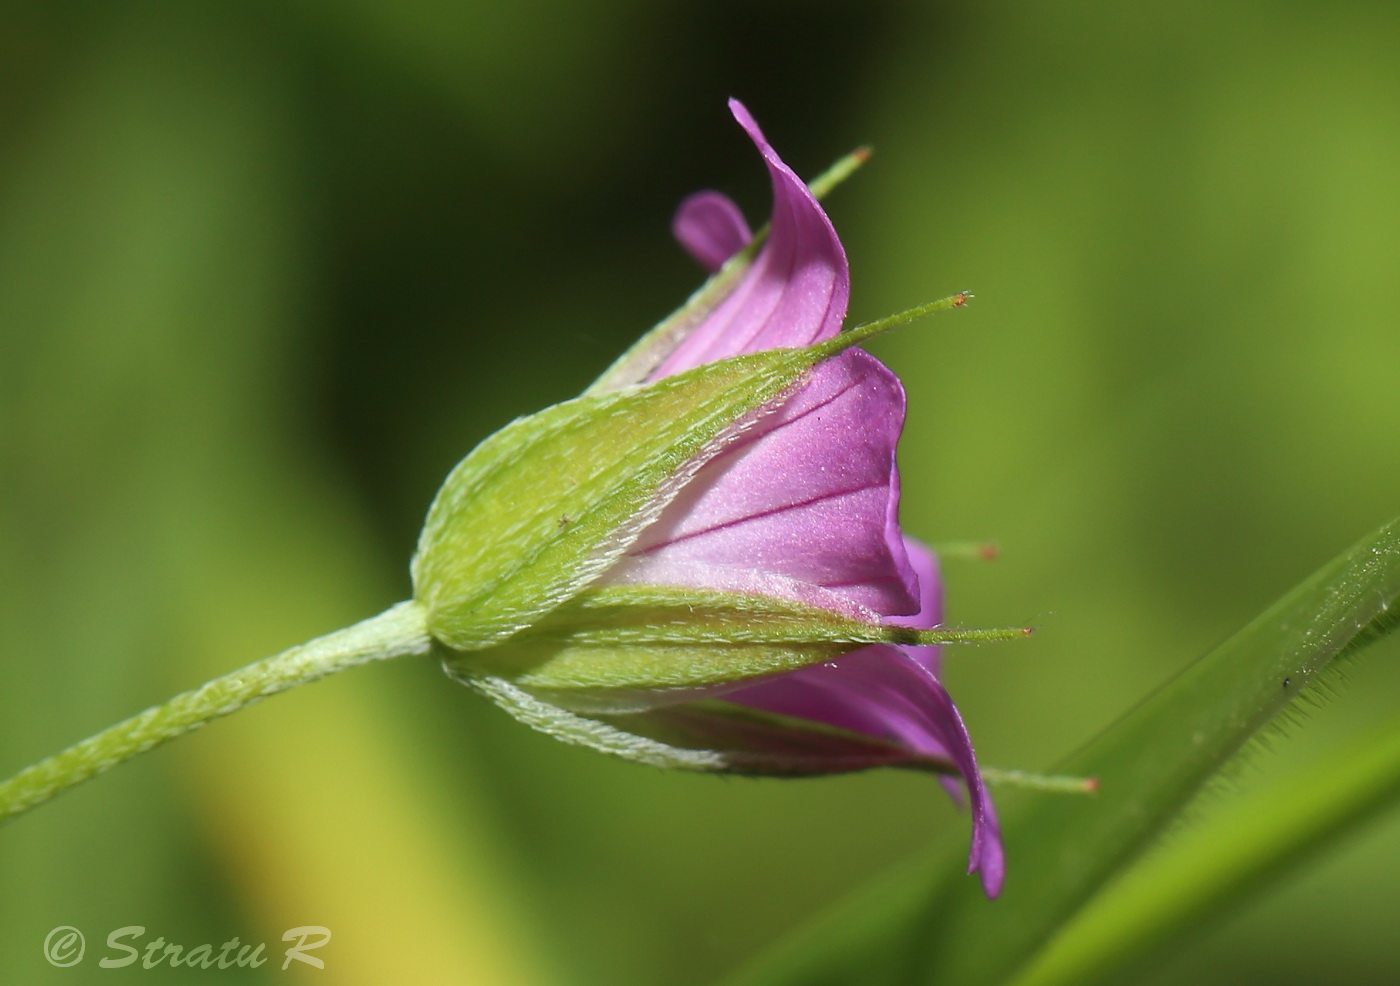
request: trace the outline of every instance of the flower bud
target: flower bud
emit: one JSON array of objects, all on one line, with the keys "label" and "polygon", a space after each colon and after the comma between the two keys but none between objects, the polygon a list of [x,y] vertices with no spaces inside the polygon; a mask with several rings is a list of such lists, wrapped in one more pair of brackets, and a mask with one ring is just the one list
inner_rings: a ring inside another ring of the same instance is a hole
[{"label": "flower bud", "polygon": [[939,678],[939,643],[1004,636],[1005,632],[940,630],[942,586],[933,555],[901,532],[895,448],[904,420],[904,389],[890,370],[854,346],[874,329],[840,333],[850,286],[844,249],[812,193],[778,157],[741,104],[730,107],[765,159],[776,200],[767,237],[756,247],[736,206],[712,191],[686,200],[673,226],[677,239],[716,276],[677,313],[639,341],[583,396],[515,421],[485,441],[452,471],[430,509],[412,567],[415,592],[447,670],[523,722],[560,739],[651,765],[791,777],[895,765],[933,771],[966,788],[974,826],[969,862],[993,897],[1002,885],[1003,863],[996,818],[962,720]]}]

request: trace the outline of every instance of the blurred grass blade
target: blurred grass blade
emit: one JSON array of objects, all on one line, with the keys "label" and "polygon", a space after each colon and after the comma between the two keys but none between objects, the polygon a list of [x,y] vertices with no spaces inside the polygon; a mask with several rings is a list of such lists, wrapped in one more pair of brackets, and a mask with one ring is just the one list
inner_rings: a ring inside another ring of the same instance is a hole
[{"label": "blurred grass blade", "polygon": [[1400,725],[1398,721],[1330,753],[1306,771],[1290,771],[1287,777],[1233,803],[1206,825],[1185,831],[1170,844],[1154,852],[1088,904],[1014,982],[1014,986],[1086,986],[1141,960],[1164,945],[1236,903],[1314,851],[1400,800]]},{"label": "blurred grass blade", "polygon": [[1008,883],[1001,900],[988,903],[947,852],[939,864],[916,862],[881,880],[736,981],[744,983],[932,983],[980,986],[1007,982],[1104,883],[1143,850],[1219,767],[1341,653],[1367,644],[1395,627],[1395,614],[1388,611],[1400,593],[1400,521],[1394,521],[1320,570],[1229,640],[1180,674],[1054,771],[1100,778],[1101,790],[1093,799],[1014,791],[1000,797],[1009,862]]}]

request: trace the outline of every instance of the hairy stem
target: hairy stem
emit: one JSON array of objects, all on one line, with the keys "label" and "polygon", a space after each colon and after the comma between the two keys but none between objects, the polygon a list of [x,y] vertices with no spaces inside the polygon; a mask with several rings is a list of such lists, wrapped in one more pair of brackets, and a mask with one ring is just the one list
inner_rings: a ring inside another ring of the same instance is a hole
[{"label": "hairy stem", "polygon": [[225,715],[251,705],[260,699],[356,665],[399,656],[427,654],[430,644],[422,608],[412,601],[400,603],[380,614],[232,672],[138,714],[25,769],[0,784],[0,824],[5,821],[114,766]]}]

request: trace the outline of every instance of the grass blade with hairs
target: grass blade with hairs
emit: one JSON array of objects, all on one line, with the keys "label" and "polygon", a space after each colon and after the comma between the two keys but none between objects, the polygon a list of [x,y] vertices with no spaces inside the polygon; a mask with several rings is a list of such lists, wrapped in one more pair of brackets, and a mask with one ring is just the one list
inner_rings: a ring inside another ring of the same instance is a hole
[{"label": "grass blade with hairs", "polygon": [[1329,563],[1215,650],[1195,662],[1056,769],[1057,773],[1098,777],[1101,787],[1095,798],[1067,797],[1028,791],[1007,792],[1000,799],[1011,867],[1003,899],[987,903],[947,851],[917,860],[876,881],[733,979],[733,984],[894,984],[930,983],[984,986],[1009,982],[1108,880],[1134,860],[1229,758],[1341,655],[1352,653],[1395,628],[1395,602],[1400,593],[1400,520],[1394,521]]}]

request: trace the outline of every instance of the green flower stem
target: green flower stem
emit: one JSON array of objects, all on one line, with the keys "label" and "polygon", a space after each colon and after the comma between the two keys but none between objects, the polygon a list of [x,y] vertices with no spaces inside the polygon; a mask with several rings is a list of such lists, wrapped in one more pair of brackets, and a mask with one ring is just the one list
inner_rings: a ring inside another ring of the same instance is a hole
[{"label": "green flower stem", "polygon": [[22,771],[0,784],[0,824],[11,818],[116,765],[212,721],[250,705],[266,697],[353,666],[394,657],[425,654],[431,649],[423,608],[414,601],[399,603],[381,614],[244,667],[144,711]]}]

